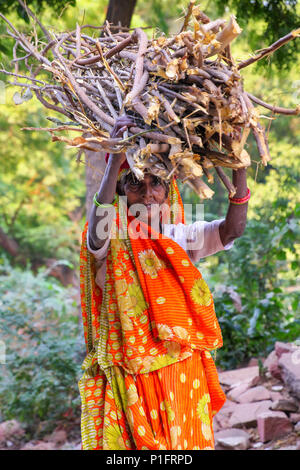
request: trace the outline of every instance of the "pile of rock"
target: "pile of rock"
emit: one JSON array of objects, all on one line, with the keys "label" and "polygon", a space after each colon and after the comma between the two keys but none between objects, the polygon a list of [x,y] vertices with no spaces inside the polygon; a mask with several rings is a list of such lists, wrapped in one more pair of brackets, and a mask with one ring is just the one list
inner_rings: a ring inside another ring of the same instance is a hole
[{"label": "pile of rock", "polygon": [[221,385],[227,396],[227,400],[224,406],[214,418],[215,445],[217,450],[278,449],[300,450],[300,347],[290,343],[276,342],[275,348],[266,359],[262,361],[263,366],[259,368],[257,360],[251,360],[248,367],[218,373]]},{"label": "pile of rock", "polygon": [[13,419],[0,423],[0,450],[81,450],[81,445],[80,438],[70,440],[67,432],[63,429],[56,429],[50,434],[39,440],[32,440],[26,443],[26,435],[23,426],[18,421]]}]

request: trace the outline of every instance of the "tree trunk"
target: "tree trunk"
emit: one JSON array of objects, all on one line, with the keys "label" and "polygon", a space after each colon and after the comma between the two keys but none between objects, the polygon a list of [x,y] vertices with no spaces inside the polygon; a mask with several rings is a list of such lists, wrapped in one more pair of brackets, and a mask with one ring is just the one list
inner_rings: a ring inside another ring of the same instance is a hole
[{"label": "tree trunk", "polygon": [[[106,166],[105,159],[105,152],[94,152],[85,150],[86,174],[86,213],[88,217],[92,204],[94,194],[98,191],[101,180]],[[129,28],[134,9],[134,8],[138,0],[110,0],[109,2],[106,19],[110,24],[119,25]]]},{"label": "tree trunk", "polygon": [[17,242],[13,239],[8,236],[2,229],[0,226],[0,246],[7,252],[12,256],[14,257],[18,256],[19,252],[19,246]]},{"label": "tree trunk", "polygon": [[118,25],[119,23],[124,27],[130,27],[130,23],[137,0],[110,0],[109,3],[107,12],[106,21],[114,25]]}]

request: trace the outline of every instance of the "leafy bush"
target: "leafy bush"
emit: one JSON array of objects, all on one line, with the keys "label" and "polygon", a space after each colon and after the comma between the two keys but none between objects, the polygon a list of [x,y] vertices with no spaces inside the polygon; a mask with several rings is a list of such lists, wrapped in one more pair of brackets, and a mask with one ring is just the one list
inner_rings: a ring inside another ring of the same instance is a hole
[{"label": "leafy bush", "polygon": [[[299,271],[299,262],[297,248],[297,240],[299,240],[299,225],[295,220],[299,215],[300,209],[298,205],[293,212],[277,219],[276,222],[250,220],[242,237],[235,241],[235,245],[229,252],[219,254],[219,260],[223,262],[215,270],[209,284],[214,285],[213,292],[217,314],[223,335],[224,345],[218,354],[218,361],[221,367],[228,368],[235,367],[254,356],[265,356],[274,346],[275,341],[293,341],[300,337],[300,292],[297,286],[297,275]],[[240,297],[242,308],[239,308],[234,300],[234,293]]]},{"label": "leafy bush", "polygon": [[0,271],[0,311],[1,339],[6,346],[5,362],[0,380],[0,395],[2,419],[16,419],[24,423],[30,436],[38,435],[42,422],[48,422],[50,429],[55,426],[57,420],[62,418],[64,413],[73,411],[73,416],[79,416],[79,393],[77,384],[84,350],[83,336],[79,326],[77,308],[73,290],[64,288],[51,278],[45,277],[45,271],[40,271],[36,276],[29,270],[21,271],[4,262]]}]

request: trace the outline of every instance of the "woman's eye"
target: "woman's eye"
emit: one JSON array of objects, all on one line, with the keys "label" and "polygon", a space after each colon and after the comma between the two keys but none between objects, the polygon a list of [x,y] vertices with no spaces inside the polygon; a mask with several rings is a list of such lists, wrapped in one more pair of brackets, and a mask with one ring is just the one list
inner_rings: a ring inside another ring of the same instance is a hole
[{"label": "woman's eye", "polygon": [[139,186],[140,182],[137,180],[131,180],[130,182],[130,186],[135,187]]},{"label": "woman's eye", "polygon": [[160,185],[161,183],[161,182],[160,178],[156,177],[154,177],[152,183],[154,186]]}]

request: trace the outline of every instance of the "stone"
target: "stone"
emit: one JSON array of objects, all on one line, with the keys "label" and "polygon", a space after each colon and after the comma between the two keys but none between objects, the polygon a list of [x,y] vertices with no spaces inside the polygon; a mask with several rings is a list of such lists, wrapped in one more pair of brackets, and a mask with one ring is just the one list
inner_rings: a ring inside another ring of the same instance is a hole
[{"label": "stone", "polygon": [[263,446],[263,443],[261,442],[257,442],[253,444],[252,447],[255,448],[259,448]]},{"label": "stone", "polygon": [[29,442],[24,445],[20,450],[38,450],[36,451],[45,450],[55,450],[55,444],[51,442],[39,441],[35,442]]},{"label": "stone", "polygon": [[213,419],[213,429],[214,433],[218,432],[221,428],[220,425],[216,416],[214,416]]},{"label": "stone", "polygon": [[294,429],[296,432],[300,432],[300,420],[298,423],[296,423],[295,427],[294,425]]},{"label": "stone", "polygon": [[251,358],[248,363],[247,366],[248,367],[258,366],[259,365],[259,361],[258,358]]},{"label": "stone", "polygon": [[298,422],[299,420],[300,422],[300,413],[291,413],[289,417],[292,423],[294,423],[294,424]]},{"label": "stone", "polygon": [[287,353],[291,353],[294,348],[292,344],[290,343],[288,343],[280,342],[279,341],[275,343],[275,352],[278,358],[280,358],[282,354]]},{"label": "stone", "polygon": [[219,380],[221,384],[226,385],[231,387],[231,388],[245,383],[249,385],[249,387],[257,385],[260,379],[258,366],[242,368],[234,370],[226,371],[219,373]]},{"label": "stone", "polygon": [[266,387],[262,386],[258,386],[251,388],[246,391],[236,398],[237,403],[249,403],[271,399],[271,396],[269,391]]},{"label": "stone", "polygon": [[257,427],[259,436],[261,441],[265,442],[280,438],[292,432],[293,428],[292,424],[284,413],[280,411],[267,411],[262,413],[258,414],[257,419]]},{"label": "stone", "polygon": [[250,438],[249,434],[245,431],[240,429],[232,428],[231,429],[227,429],[220,431],[215,434],[215,446],[216,450],[247,450],[250,446]]},{"label": "stone", "polygon": [[273,386],[272,387],[272,391],[279,392],[283,390],[283,386],[281,385],[275,385]]},{"label": "stone", "polygon": [[297,446],[296,445],[292,445],[290,446],[280,447],[278,450],[284,451],[297,450]]},{"label": "stone", "polygon": [[272,391],[271,389],[270,394],[272,402],[273,401],[279,400],[283,398],[282,394],[280,392]]},{"label": "stone", "polygon": [[16,420],[9,420],[1,423],[0,424],[0,443],[2,444],[11,439],[12,438],[19,438],[23,436],[25,432],[20,423]]},{"label": "stone", "polygon": [[278,362],[279,366],[281,369],[282,378],[284,382],[293,394],[300,400],[300,366],[297,359],[295,361],[294,354],[286,353],[281,355],[281,356]]},{"label": "stone", "polygon": [[268,368],[267,369],[272,376],[280,380],[281,380],[281,371],[278,365],[278,357],[275,350],[273,350],[267,357],[263,364],[264,368]]},{"label": "stone", "polygon": [[214,430],[228,428],[229,426],[229,420],[237,405],[233,402],[227,399],[225,403],[219,412],[214,416],[213,420]]},{"label": "stone", "polygon": [[279,411],[296,412],[298,411],[298,406],[296,402],[292,398],[286,399],[288,398],[282,398],[277,400],[271,405],[271,409],[275,411]]},{"label": "stone", "polygon": [[67,433],[63,430],[55,430],[46,440],[50,442],[52,442],[58,445],[63,443],[66,442],[67,438]]},{"label": "stone", "polygon": [[262,400],[264,401],[242,404],[236,404],[234,410],[231,415],[228,421],[228,426],[235,427],[239,428],[244,426],[247,427],[256,426],[257,416],[262,413],[269,410],[272,403],[272,400]]},{"label": "stone", "polygon": [[248,390],[249,390],[249,384],[247,383],[243,383],[231,389],[227,394],[227,396],[230,400],[237,401],[237,400],[240,395]]}]

